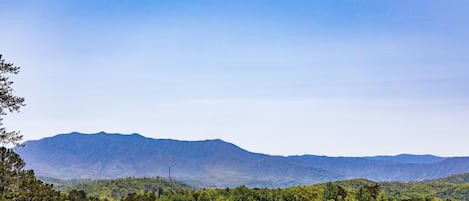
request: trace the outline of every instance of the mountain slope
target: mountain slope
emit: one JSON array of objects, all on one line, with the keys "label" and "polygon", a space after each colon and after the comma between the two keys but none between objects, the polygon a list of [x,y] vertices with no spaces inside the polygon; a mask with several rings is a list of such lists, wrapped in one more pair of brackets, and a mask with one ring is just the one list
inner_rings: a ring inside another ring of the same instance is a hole
[{"label": "mountain slope", "polygon": [[302,156],[294,156],[289,158],[292,163],[301,165],[314,167],[320,169],[326,169],[331,172],[341,173],[343,175],[348,179],[357,178],[365,178],[377,181],[418,181],[441,178],[449,175],[469,172],[469,157],[457,157],[447,158],[438,162],[426,164],[416,163],[414,164],[389,161],[377,160],[367,157],[362,158],[358,157],[331,157],[308,155]]},{"label": "mountain slope", "polygon": [[233,186],[243,184],[253,185],[260,184],[273,187],[339,179],[340,177],[329,172],[311,167],[298,166],[285,161],[283,157],[252,153],[244,150],[232,144],[217,140],[193,141],[183,141],[146,138],[138,134],[126,135],[101,133],[89,134],[72,133],[59,135],[41,140],[25,142],[26,146],[17,150],[27,163],[27,167],[35,170],[38,175],[59,178],[111,178],[132,176],[137,177],[144,177],[167,176],[169,167],[171,167],[172,176],[178,179],[205,186]]},{"label": "mountain slope", "polygon": [[[126,177],[155,177],[160,176],[167,177],[171,167],[171,177],[192,185],[203,186],[216,186],[220,187],[241,185],[269,187],[279,187],[317,183],[325,181],[355,178],[365,178],[377,181],[412,181],[434,179],[443,177],[458,173],[469,172],[469,158],[465,157],[451,158],[429,158],[437,162],[423,161],[418,161],[423,157],[412,155],[405,156],[405,161],[399,156],[383,158],[363,157],[332,157],[308,155],[284,157],[253,153],[221,140],[185,141],[147,138],[137,134],[127,135],[101,133],[94,134],[85,134],[77,133],[63,134],[39,140],[26,142],[26,147],[16,149],[27,163],[27,168],[33,169],[38,175],[42,176],[69,179],[74,178],[92,178],[96,179]],[[412,164],[412,157],[417,161]]]},{"label": "mountain slope", "polygon": [[459,174],[451,175],[443,178],[432,180],[428,180],[423,182],[431,183],[434,182],[439,182],[453,184],[469,184],[469,173],[465,173],[461,174]]}]

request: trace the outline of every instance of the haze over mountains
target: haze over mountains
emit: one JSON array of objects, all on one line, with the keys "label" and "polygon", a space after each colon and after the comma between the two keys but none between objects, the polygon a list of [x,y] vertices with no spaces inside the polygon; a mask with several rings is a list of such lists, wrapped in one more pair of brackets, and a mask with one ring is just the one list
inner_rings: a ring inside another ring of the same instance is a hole
[{"label": "haze over mountains", "polygon": [[469,157],[451,157],[447,158],[428,155],[410,155],[363,157],[333,157],[309,155],[295,156],[274,156],[249,152],[233,144],[220,140],[186,141],[147,138],[138,134],[129,135],[101,133],[93,134],[74,133],[62,134],[38,140],[24,142],[27,146],[15,149],[26,162],[28,168],[35,170],[37,175],[64,179],[77,178],[104,178],[169,176],[169,167],[171,167],[171,177],[190,184],[200,186],[215,186],[219,187],[243,185],[265,187],[281,187],[297,185],[303,185],[326,181],[356,178],[365,178],[377,181],[411,181],[435,179],[455,174],[469,172]]}]

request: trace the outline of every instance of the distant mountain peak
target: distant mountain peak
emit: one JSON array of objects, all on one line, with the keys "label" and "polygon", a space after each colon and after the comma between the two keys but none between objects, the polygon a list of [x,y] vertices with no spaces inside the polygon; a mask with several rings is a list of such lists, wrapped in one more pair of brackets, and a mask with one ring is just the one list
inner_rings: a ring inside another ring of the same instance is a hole
[{"label": "distant mountain peak", "polygon": [[120,135],[124,136],[131,135],[139,135],[143,137],[143,136],[138,133],[125,134],[119,133],[113,133],[104,131],[100,131],[95,133],[84,133],[82,132],[74,131],[69,133],[59,134],[60,135]]}]

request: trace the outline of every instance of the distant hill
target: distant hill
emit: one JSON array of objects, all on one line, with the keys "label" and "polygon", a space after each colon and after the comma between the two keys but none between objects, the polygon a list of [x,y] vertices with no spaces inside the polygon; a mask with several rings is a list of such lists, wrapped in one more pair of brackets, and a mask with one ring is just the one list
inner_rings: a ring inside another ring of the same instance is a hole
[{"label": "distant hill", "polygon": [[383,161],[387,161],[399,163],[416,164],[429,164],[438,162],[442,161],[446,159],[445,157],[440,157],[432,155],[421,155],[403,154],[399,154],[401,155],[391,156],[382,156],[364,157],[369,159]]},{"label": "distant hill", "polygon": [[170,166],[172,177],[192,185],[201,186],[215,186],[220,187],[241,185],[267,187],[282,187],[307,184],[353,178],[365,178],[377,181],[418,181],[439,178],[458,173],[469,172],[469,158],[465,157],[453,158],[426,157],[410,155],[404,156],[386,157],[384,161],[382,157],[332,157],[308,155],[283,157],[249,152],[233,144],[220,140],[186,141],[147,138],[138,134],[125,135],[119,134],[110,134],[102,132],[95,134],[84,134],[78,133],[62,134],[39,140],[25,142],[25,147],[16,149],[26,162],[28,168],[34,169],[37,175],[64,179],[77,178],[91,178],[95,179],[133,177],[168,177]]},{"label": "distant hill", "polygon": [[[382,191],[386,192],[386,194],[392,198],[396,198],[400,200],[419,200],[419,198],[426,197],[445,199],[450,198],[460,200],[469,200],[469,183],[464,182],[458,183],[447,183],[442,181],[446,178],[442,179],[437,179],[433,181],[415,182],[376,182],[364,179],[357,179],[345,180],[334,182],[337,184],[347,189],[356,189],[361,186],[372,186],[378,184]],[[455,175],[447,177],[450,178],[459,177],[462,175]]]},{"label": "distant hill", "polygon": [[446,177],[438,179],[426,181],[427,182],[429,183],[434,182],[441,182],[455,184],[469,184],[469,173],[465,173],[463,174],[459,174],[453,175]]},{"label": "distant hill", "polygon": [[433,163],[424,164],[418,163],[407,163],[395,162],[388,160],[377,160],[367,157],[332,157],[308,155],[302,156],[292,156],[287,158],[293,163],[304,166],[314,167],[320,169],[325,169],[331,172],[339,173],[345,177],[345,179],[361,178],[365,178],[377,181],[419,181],[444,177],[449,175],[469,172],[469,157],[452,157]]}]

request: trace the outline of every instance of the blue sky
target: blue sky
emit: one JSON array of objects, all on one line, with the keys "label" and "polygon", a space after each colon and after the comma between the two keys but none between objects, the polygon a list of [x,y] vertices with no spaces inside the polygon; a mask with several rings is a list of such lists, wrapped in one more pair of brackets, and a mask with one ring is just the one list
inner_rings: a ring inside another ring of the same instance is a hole
[{"label": "blue sky", "polygon": [[6,59],[22,67],[21,73],[14,77],[16,93],[26,98],[27,106],[18,114],[7,115],[5,122],[8,128],[21,130],[27,140],[75,131],[91,133],[101,131],[127,133],[137,132],[149,137],[194,140],[217,138],[232,142],[251,151],[280,155],[309,154],[355,156],[405,153],[447,155],[469,155],[467,147],[469,140],[469,32],[469,2],[462,1],[262,1],[56,1],[2,1],[0,44],[0,51]]}]

